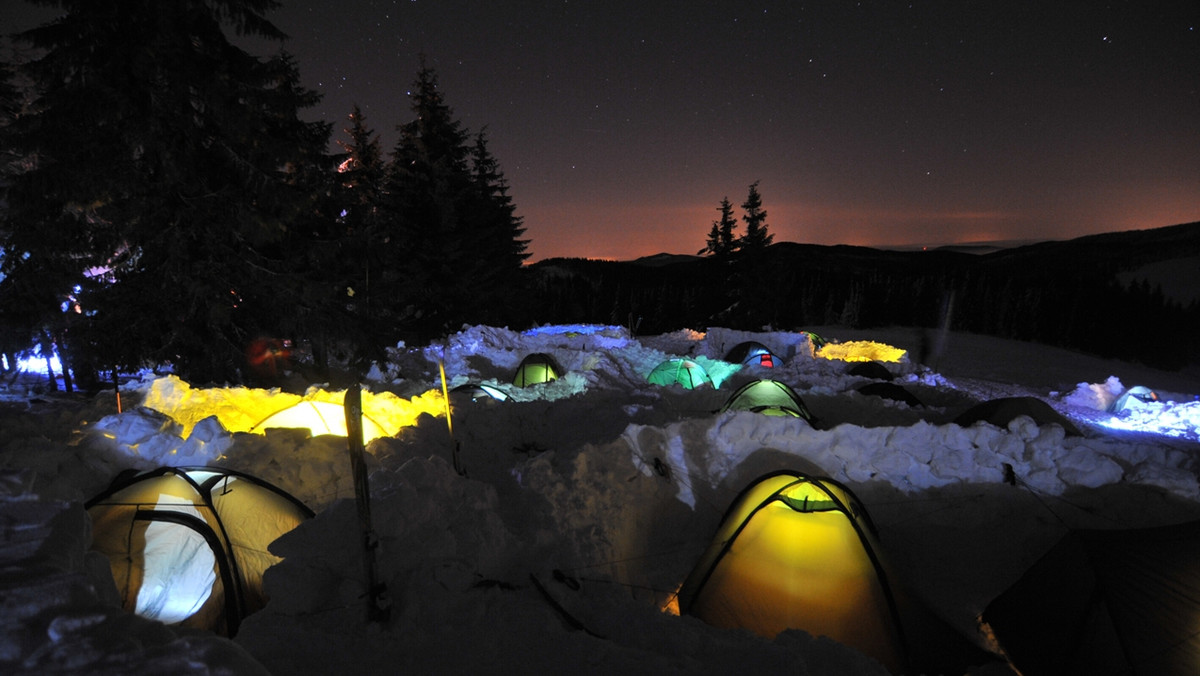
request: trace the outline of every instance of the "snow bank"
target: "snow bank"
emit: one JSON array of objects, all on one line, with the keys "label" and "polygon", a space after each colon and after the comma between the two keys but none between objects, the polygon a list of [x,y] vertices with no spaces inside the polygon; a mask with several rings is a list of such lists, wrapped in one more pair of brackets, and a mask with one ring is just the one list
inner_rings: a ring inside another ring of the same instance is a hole
[{"label": "snow bank", "polygon": [[[721,673],[778,670],[804,674],[883,673],[882,667],[847,647],[794,630],[771,642],[661,612],[704,549],[733,496],[762,474],[784,468],[829,476],[850,486],[868,508],[899,577],[963,635],[986,646],[975,625],[979,610],[1068,528],[1152,524],[1200,517],[1200,491],[1196,479],[1197,403],[1180,399],[1146,404],[1114,417],[1100,406],[1121,381],[1082,385],[1064,396],[1017,382],[987,381],[902,360],[887,368],[925,403],[921,407],[860,394],[845,361],[815,358],[807,333],[749,333],[716,328],[634,338],[622,327],[576,325],[519,332],[493,327],[469,327],[434,346],[393,348],[369,385],[368,415],[400,410],[389,435],[369,443],[367,456],[380,578],[387,585],[393,616],[384,626],[366,622],[361,542],[345,439],[293,429],[252,430],[267,411],[309,396],[338,402],[342,393],[314,389],[302,396],[242,388],[199,390],[169,376],[139,384],[145,403],[118,414],[102,396],[81,406],[34,406],[0,417],[0,475],[9,487],[0,502],[5,522],[4,634],[0,663],[15,670],[159,673],[186,664],[229,673],[460,672]],[[81,505],[122,469],[208,462],[247,472],[294,494],[319,514],[270,546],[284,561],[267,572],[268,607],[246,619],[236,641],[186,634],[128,616],[117,608],[102,565],[86,554],[87,521]],[[966,428],[947,422],[970,405],[999,393],[1039,396],[1086,431],[1082,438],[1020,416],[1002,427],[981,423]],[[717,411],[739,384],[766,376],[792,385],[819,418],[816,427],[800,419]],[[663,359],[676,356],[700,360],[722,375],[718,389],[650,386],[644,376]],[[531,352],[548,352],[568,371],[557,381],[523,389],[511,385],[519,361]],[[510,394],[508,402],[451,402],[451,427],[441,393],[441,366],[450,385],[484,381]],[[785,359],[774,369],[726,364],[719,357],[744,340],[757,340]],[[1008,673],[1000,657],[971,673]],[[1028,369],[1040,369],[1037,349],[1026,345]]]}]

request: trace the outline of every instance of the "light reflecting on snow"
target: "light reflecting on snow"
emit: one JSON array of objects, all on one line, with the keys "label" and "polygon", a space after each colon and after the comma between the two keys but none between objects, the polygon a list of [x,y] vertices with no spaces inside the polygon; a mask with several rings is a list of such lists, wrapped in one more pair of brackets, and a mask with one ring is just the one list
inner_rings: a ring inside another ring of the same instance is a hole
[{"label": "light reflecting on snow", "polygon": [[[18,370],[31,373],[36,373],[44,375],[48,375],[46,358],[40,356],[22,357],[17,358],[17,364]],[[50,368],[54,369],[55,373],[62,373],[62,366],[57,354],[53,354],[50,358]]]},{"label": "light reflecting on snow", "polygon": [[1153,433],[1174,438],[1200,441],[1200,401],[1182,403],[1170,402],[1161,404],[1153,403],[1143,403],[1110,418],[1097,421],[1109,429]]}]

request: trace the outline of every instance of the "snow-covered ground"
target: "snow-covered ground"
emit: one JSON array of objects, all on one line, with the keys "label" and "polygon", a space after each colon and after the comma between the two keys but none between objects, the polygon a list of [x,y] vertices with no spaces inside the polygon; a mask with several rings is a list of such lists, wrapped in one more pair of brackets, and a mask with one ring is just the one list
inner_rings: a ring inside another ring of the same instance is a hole
[{"label": "snow-covered ground", "polygon": [[[828,476],[849,486],[868,508],[898,581],[968,641],[992,648],[977,622],[981,610],[1070,528],[1137,527],[1200,519],[1196,453],[1200,448],[1200,378],[1091,358],[1062,350],[966,334],[924,335],[912,328],[859,331],[819,326],[813,333],[843,343],[872,340],[909,351],[887,369],[924,404],[917,407],[855,391],[869,379],[847,374],[849,362],[818,358],[806,333],[713,330],[632,337],[621,327],[550,327],[523,333],[478,325],[425,348],[400,348],[367,378],[363,411],[391,434],[368,444],[372,518],[379,537],[379,570],[393,608],[387,624],[367,622],[353,481],[344,438],[294,430],[254,429],[266,414],[300,398],[283,392],[194,388],[174,378],[144,377],[125,386],[121,415],[113,392],[86,399],[8,391],[0,411],[0,563],[0,670],[9,673],[543,673],[886,673],[877,662],[828,639],[792,630],[771,641],[661,611],[703,552],[732,498],[755,478],[780,468]],[[225,466],[263,478],[306,502],[318,515],[271,546],[284,560],[267,574],[268,607],[246,619],[234,640],[171,628],[120,611],[106,560],[87,552],[91,526],[82,505],[124,469],[206,464]],[[1002,429],[983,422],[963,429],[950,421],[982,399],[1027,395],[1041,397],[1085,432],[1079,437],[1021,416]],[[764,376],[788,383],[800,394],[818,422],[746,412],[716,412],[740,384]],[[705,366],[720,387],[692,389],[648,385],[644,375],[671,356],[686,356]],[[551,353],[568,373],[553,383],[517,389],[509,383],[522,357],[535,352]],[[451,388],[467,382],[491,384],[510,395],[509,402],[456,402],[448,425],[438,361]],[[757,339],[785,360],[775,369],[727,365],[720,358],[738,342]],[[1134,384],[1152,388],[1160,399],[1111,414],[1105,407]],[[970,668],[973,674],[1010,674],[1001,655]],[[338,402],[342,394],[312,391],[308,398]]]}]

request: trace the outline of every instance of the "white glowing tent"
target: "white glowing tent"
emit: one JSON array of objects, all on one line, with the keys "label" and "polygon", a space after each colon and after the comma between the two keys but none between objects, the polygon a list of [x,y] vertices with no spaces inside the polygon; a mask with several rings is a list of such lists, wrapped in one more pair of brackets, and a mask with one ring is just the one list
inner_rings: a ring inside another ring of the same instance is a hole
[{"label": "white glowing tent", "polygon": [[242,618],[266,605],[262,581],[265,570],[281,559],[268,552],[268,544],[314,515],[305,505],[283,491],[249,475],[218,468],[165,468],[118,478],[109,489],[87,502],[87,510],[93,521],[93,549],[108,556],[116,586],[126,610],[171,625],[206,629],[230,636],[235,634]]}]

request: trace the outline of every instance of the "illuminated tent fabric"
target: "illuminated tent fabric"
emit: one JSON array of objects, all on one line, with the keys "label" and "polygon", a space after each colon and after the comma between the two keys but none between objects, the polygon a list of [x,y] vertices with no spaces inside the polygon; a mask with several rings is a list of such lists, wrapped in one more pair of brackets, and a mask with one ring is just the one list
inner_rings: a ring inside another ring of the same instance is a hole
[{"label": "illuminated tent fabric", "polygon": [[727,352],[723,361],[750,366],[759,366],[767,368],[773,368],[783,362],[764,345],[756,341],[744,341]]},{"label": "illuminated tent fabric", "polygon": [[808,339],[813,350],[818,350],[825,346],[828,342],[827,340],[816,334],[808,331],[801,331],[800,334]]},{"label": "illuminated tent fabric", "polygon": [[1068,533],[1020,578],[985,608],[982,617],[1016,669],[1026,676],[1054,674],[1189,676],[1200,673],[1200,520],[1182,524],[1144,529],[1112,530],[1078,530]]},{"label": "illuminated tent fabric", "polygon": [[1113,413],[1120,413],[1131,406],[1131,399],[1147,403],[1158,401],[1158,395],[1148,387],[1138,385],[1130,388],[1116,399],[1107,407],[1107,411]]},{"label": "illuminated tent fabric", "polygon": [[1024,396],[993,399],[973,406],[956,417],[953,422],[962,427],[969,427],[980,420],[1005,429],[1011,421],[1021,415],[1027,416],[1040,426],[1050,424],[1059,424],[1068,435],[1083,436],[1079,428],[1044,401],[1035,397]]},{"label": "illuminated tent fabric", "polygon": [[786,471],[764,476],[745,489],[727,511],[712,542],[678,592],[679,610],[720,628],[743,628],[770,639],[789,627],[828,637],[856,648],[881,662],[895,673],[903,671],[907,662],[905,643],[896,604],[878,554],[875,530],[862,506],[847,488],[835,481]]},{"label": "illuminated tent fabric", "polygon": [[[344,406],[338,403],[310,400],[304,400],[270,415],[252,427],[250,431],[260,433],[269,428],[287,428],[308,429],[313,436],[328,435],[347,436]],[[382,426],[369,416],[364,415],[362,420],[364,441],[368,442],[376,438],[391,436]]]},{"label": "illuminated tent fabric", "polygon": [[563,371],[552,356],[544,353],[532,353],[524,358],[518,367],[514,375],[513,384],[519,387],[525,387],[536,384],[548,383],[561,377]]},{"label": "illuminated tent fabric", "polygon": [[314,515],[307,507],[283,491],[249,475],[218,468],[164,468],[118,478],[111,487],[85,504],[93,523],[93,549],[107,556],[125,610],[172,625],[209,630],[233,637],[242,618],[267,604],[262,581],[265,570],[281,559],[268,552],[268,544]]},{"label": "illuminated tent fabric", "polygon": [[815,420],[797,393],[789,386],[779,381],[767,379],[759,379],[747,383],[734,392],[719,411],[740,410],[758,412],[766,415],[800,417],[812,424]]},{"label": "illuminated tent fabric", "polygon": [[994,662],[996,657],[973,644],[921,604],[894,581],[881,554],[876,530],[863,506],[847,487],[833,480],[785,470],[763,476],[745,488],[728,509],[712,541],[678,592],[679,610],[720,628],[742,628],[769,638],[788,628],[825,636],[856,648],[881,662],[894,673],[962,674],[973,666]]},{"label": "illuminated tent fabric", "polygon": [[688,390],[703,385],[712,385],[712,379],[704,368],[698,363],[687,359],[673,358],[665,361],[656,366],[646,377],[648,383],[664,386],[681,385]]}]

